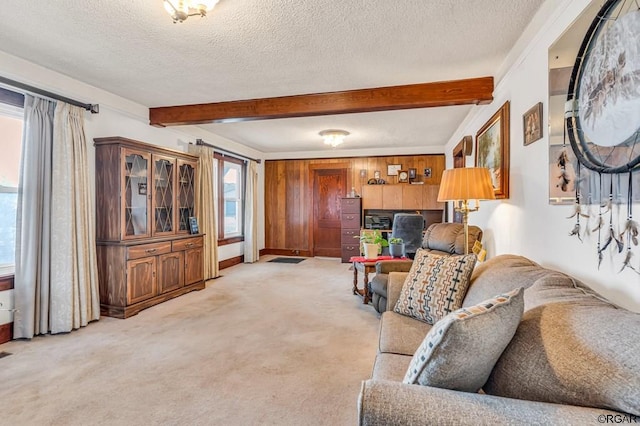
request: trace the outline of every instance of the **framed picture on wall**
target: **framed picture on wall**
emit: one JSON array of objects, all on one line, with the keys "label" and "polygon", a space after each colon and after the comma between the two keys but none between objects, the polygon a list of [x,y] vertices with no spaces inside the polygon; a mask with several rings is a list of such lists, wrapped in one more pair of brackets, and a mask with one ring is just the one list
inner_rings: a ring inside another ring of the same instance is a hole
[{"label": "framed picture on wall", "polygon": [[539,102],[523,114],[523,138],[525,146],[530,144],[542,138],[542,111],[543,107],[541,102]]},{"label": "framed picture on wall", "polygon": [[396,176],[398,175],[398,171],[402,169],[402,168],[401,164],[389,164],[387,167],[387,175],[390,176]]},{"label": "framed picture on wall", "polygon": [[506,101],[502,106],[482,127],[476,135],[476,167],[485,167],[489,169],[494,189],[496,199],[505,199],[509,198],[509,133],[510,129],[509,122],[509,116],[510,102]]}]

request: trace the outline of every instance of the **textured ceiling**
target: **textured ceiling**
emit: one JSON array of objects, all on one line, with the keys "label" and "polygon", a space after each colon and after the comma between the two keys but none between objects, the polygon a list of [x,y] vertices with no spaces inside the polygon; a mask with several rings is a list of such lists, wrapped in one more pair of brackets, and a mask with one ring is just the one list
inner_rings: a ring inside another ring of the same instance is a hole
[{"label": "textured ceiling", "polygon": [[[161,0],[55,0],[3,0],[3,10],[12,12],[0,16],[0,49],[149,107],[235,100],[396,85],[495,75],[506,55],[544,0],[346,0],[222,0],[207,18],[192,17],[182,24],[173,24],[164,10]],[[265,152],[316,150],[319,130],[330,127],[342,127],[354,134],[353,142],[366,146],[391,146],[444,145],[471,107],[462,106],[428,110],[402,111],[327,117],[209,125],[204,127],[216,133]]]}]

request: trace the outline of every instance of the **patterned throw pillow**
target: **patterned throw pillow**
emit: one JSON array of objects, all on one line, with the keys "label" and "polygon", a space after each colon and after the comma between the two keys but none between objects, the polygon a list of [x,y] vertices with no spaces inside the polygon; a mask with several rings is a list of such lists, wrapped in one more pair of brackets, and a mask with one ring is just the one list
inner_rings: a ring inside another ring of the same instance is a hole
[{"label": "patterned throw pillow", "polygon": [[448,315],[433,326],[414,355],[403,382],[407,384],[415,384],[468,392],[477,392],[486,382],[500,356],[513,337],[520,322],[524,308],[523,289],[519,288],[508,293],[500,295],[474,306],[460,309]]},{"label": "patterned throw pillow", "polygon": [[472,254],[461,256],[444,256],[431,253],[423,249],[419,249],[416,254],[412,265],[403,285],[400,296],[394,308],[395,312],[432,324],[454,311],[462,306],[462,302],[466,293],[476,260],[476,256]]}]

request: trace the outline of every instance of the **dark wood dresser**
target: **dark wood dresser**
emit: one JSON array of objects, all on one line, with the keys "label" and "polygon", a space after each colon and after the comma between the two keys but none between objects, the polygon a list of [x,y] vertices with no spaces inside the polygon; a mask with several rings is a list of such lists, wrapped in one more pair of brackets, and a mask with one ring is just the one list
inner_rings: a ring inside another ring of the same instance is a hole
[{"label": "dark wood dresser", "polygon": [[341,258],[343,263],[348,263],[351,256],[360,256],[360,246],[359,239],[354,237],[360,236],[361,222],[361,198],[354,198],[346,197],[341,199]]}]

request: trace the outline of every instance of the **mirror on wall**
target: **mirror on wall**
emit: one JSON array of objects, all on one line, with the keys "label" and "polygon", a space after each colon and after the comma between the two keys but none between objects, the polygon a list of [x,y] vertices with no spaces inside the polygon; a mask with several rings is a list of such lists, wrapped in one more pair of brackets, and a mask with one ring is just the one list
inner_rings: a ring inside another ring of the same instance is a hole
[{"label": "mirror on wall", "polygon": [[575,204],[577,177],[577,160],[572,151],[569,141],[565,136],[564,127],[564,114],[571,73],[582,41],[589,27],[597,13],[603,5],[604,1],[594,1],[567,29],[550,47],[548,59],[549,69],[549,93],[548,112],[549,134],[549,203],[554,204]]},{"label": "mirror on wall", "polygon": [[[629,173],[608,174],[595,172],[584,167],[578,168],[578,161],[571,147],[565,127],[565,110],[571,110],[573,104],[566,106],[572,71],[583,40],[598,13],[606,2],[602,0],[592,2],[583,12],[549,48],[549,98],[548,107],[549,139],[549,203],[554,204],[572,204],[576,202],[576,185],[581,196],[580,204],[597,205],[611,201],[616,204],[627,203],[629,195]],[[630,12],[638,13],[632,4],[627,5],[628,1],[620,1],[610,18],[602,28],[604,33],[608,31],[616,20]],[[620,145],[616,147],[596,147],[603,156],[613,157],[621,152],[628,153],[632,157],[637,155],[635,144],[631,147]],[[604,53],[599,56],[597,50],[593,50],[597,66],[602,67],[612,60],[619,60],[619,55],[608,55],[609,52],[603,49]],[[626,69],[636,65],[637,48],[632,47],[631,51],[622,51],[622,57],[626,52]],[[606,86],[608,75],[602,71],[592,83]],[[633,173],[634,188],[640,188],[640,173]],[[640,190],[635,190],[631,198],[635,201],[640,200]],[[583,95],[591,107],[598,106],[595,101]],[[611,39],[611,45],[616,47],[620,40]],[[633,19],[634,26],[638,21],[636,15]],[[596,92],[604,96],[604,89]],[[615,74],[619,68],[609,72]],[[595,145],[587,140],[587,145]],[[629,42],[622,38],[623,44]],[[628,57],[631,52],[635,58]]]}]

